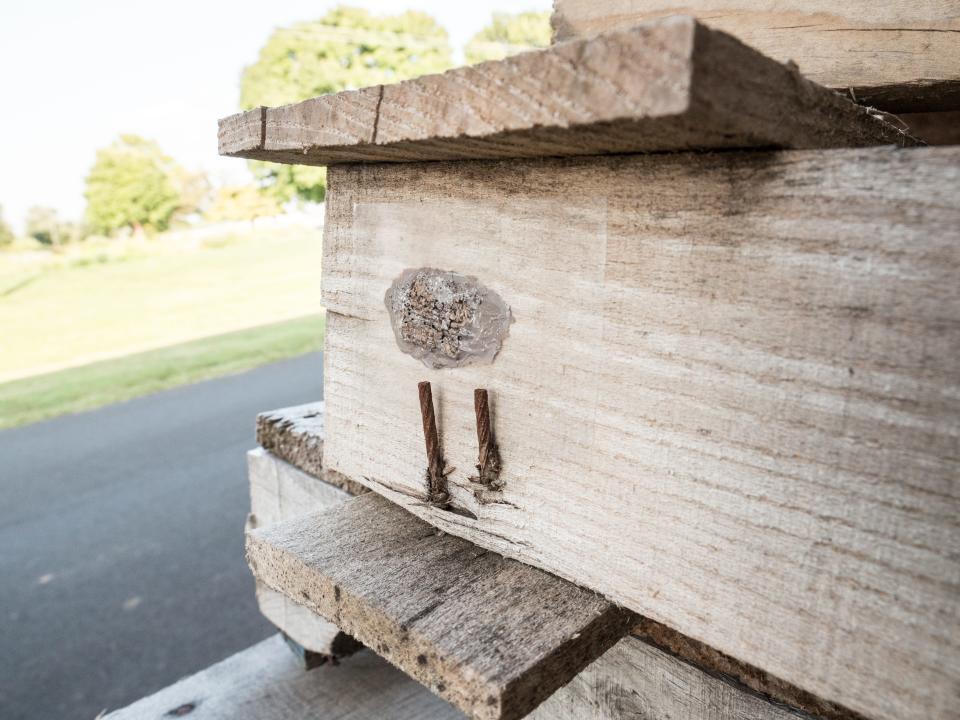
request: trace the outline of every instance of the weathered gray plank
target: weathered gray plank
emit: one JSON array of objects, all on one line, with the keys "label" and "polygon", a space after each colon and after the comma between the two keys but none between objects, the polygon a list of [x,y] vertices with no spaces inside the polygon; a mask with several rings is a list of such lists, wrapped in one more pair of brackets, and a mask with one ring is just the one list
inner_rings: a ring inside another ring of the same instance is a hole
[{"label": "weathered gray plank", "polygon": [[411,720],[441,720],[463,718],[461,713],[371,652],[361,652],[338,666],[327,665],[306,673],[280,637],[276,635],[209,668],[106,716],[105,720],[167,720],[172,717],[188,717],[192,720],[302,720],[321,717],[325,720]]},{"label": "weathered gray plank", "polygon": [[325,165],[348,162],[554,156],[691,149],[769,146],[796,148],[912,143],[902,132],[847,99],[802,78],[795,70],[763,56],[728,35],[708,29],[686,16],[656,20],[632,29],[405,82],[317,98],[297,104],[262,110],[262,133],[246,126],[258,117],[254,111],[222,120],[219,141],[220,154],[285,163]]},{"label": "weathered gray plank", "polygon": [[529,566],[497,556],[456,537],[436,533],[429,525],[374,493],[353,498],[333,510],[290,520],[247,534],[247,558],[257,579],[321,614],[475,718],[521,718],[629,632],[633,616],[592,593]]},{"label": "weathered gray plank", "polygon": [[860,102],[894,112],[960,109],[960,8],[955,0],[923,0],[911,2],[876,2],[872,0],[853,0],[842,3],[822,0],[608,0],[555,0],[552,22],[557,40],[586,37],[676,13],[690,13],[716,28],[731,33],[770,57],[784,62],[795,61],[802,73],[813,81],[855,97]]},{"label": "weathered gray plank", "polygon": [[[725,695],[737,687],[774,699],[766,713],[771,717],[780,717],[780,703],[829,720],[848,720],[860,716],[814,696],[757,668],[747,665],[646,618],[642,618],[632,632],[643,641],[666,649],[668,654],[665,664],[658,661],[655,651],[643,650],[643,656],[632,657],[634,651],[621,649],[629,663],[643,667],[641,674],[624,674],[620,660],[609,666],[600,660],[592,666],[591,683],[573,682],[553,697],[563,697],[561,712],[580,717],[619,717],[614,711],[625,698],[636,698],[628,707],[644,707],[651,717],[667,716],[675,704],[674,687],[680,687],[681,679],[657,690],[646,678],[678,677],[683,673],[674,667],[672,657],[676,656],[700,671],[733,679],[713,692],[709,680],[692,677],[681,682],[689,688],[685,718],[714,718],[717,707],[761,708],[746,699],[728,701]],[[337,627],[323,618],[258,581],[257,591],[264,614],[295,639],[306,636],[301,627],[315,625],[313,644],[322,647],[328,631]],[[303,414],[323,413],[324,404],[320,403],[277,410],[269,412],[275,432],[281,435],[297,428],[297,433],[312,434],[313,438],[299,438],[298,442],[313,447],[322,447],[323,418],[314,416],[308,427],[297,422]],[[325,506],[312,499],[295,503],[289,502],[299,495],[296,491],[285,493],[280,515],[269,517],[270,523]],[[309,476],[296,486],[324,495],[334,492],[338,504],[347,495],[321,482],[310,483]],[[285,463],[260,449],[249,454],[267,459],[280,469],[260,471],[261,476],[282,475]],[[576,700],[567,696],[567,687],[576,694]],[[605,657],[615,658],[620,656],[612,650]],[[560,707],[553,700],[544,707]],[[314,454],[306,456],[311,467]]]},{"label": "weathered gray plank", "polygon": [[[259,447],[247,453],[251,508],[246,530],[268,526],[280,521],[315,511],[334,507],[350,497],[347,492],[316,478],[272,455]],[[260,612],[290,638],[310,652],[329,657],[340,658],[355,652],[359,645],[332,623],[258,581],[256,585],[256,596]],[[290,428],[297,427],[296,446],[322,447],[322,402],[312,406],[321,419],[306,425],[296,423],[305,414],[301,408],[286,409],[290,422]],[[315,453],[301,454],[297,456],[309,458],[311,464],[315,462]],[[313,433],[311,437],[305,437],[305,433]]]},{"label": "weathered gray plank", "polygon": [[658,648],[631,637],[621,641],[540,706],[529,716],[531,720],[622,720],[629,718],[648,720],[799,720],[812,717],[788,707],[777,705],[762,697],[725,680],[706,673]]},{"label": "weathered gray plank", "polygon": [[272,454],[307,473],[351,494],[359,494],[367,491],[365,487],[347,478],[333,474],[325,474],[323,466],[323,420],[324,402],[320,401],[261,413],[257,416],[256,435],[258,444]]},{"label": "weathered gray plank", "polygon": [[[796,686],[872,717],[897,719],[959,716],[960,654],[960,363],[960,148],[644,156],[543,161],[358,166],[331,168],[323,273],[327,318],[325,463],[453,534],[575,581]],[[404,268],[434,267],[476,277],[511,305],[515,321],[494,363],[446,370],[432,370],[398,349],[383,296]],[[426,505],[417,382],[432,380],[455,514]],[[475,497],[476,434],[472,390],[490,390],[504,489]]]}]

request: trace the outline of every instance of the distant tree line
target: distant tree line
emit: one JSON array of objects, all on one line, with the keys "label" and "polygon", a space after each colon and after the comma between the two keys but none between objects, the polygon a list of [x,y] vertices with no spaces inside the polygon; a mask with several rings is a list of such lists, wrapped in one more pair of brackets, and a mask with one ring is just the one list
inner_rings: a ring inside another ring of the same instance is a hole
[{"label": "distant tree line", "polygon": [[[410,11],[394,16],[376,16],[363,9],[338,7],[316,21],[301,23],[274,31],[262,49],[256,62],[245,69],[241,77],[241,109],[294,103],[320,95],[372,85],[398,82],[425,74],[441,72],[454,66],[447,31],[426,13]],[[551,36],[548,12],[527,12],[514,15],[495,13],[490,24],[475,35],[465,47],[465,57],[468,63],[500,59],[512,54],[549,45]],[[261,186],[284,202],[297,198],[310,201],[322,201],[326,188],[324,168],[250,161],[251,169]]]},{"label": "distant tree line", "polygon": [[[50,207],[32,207],[25,218],[26,234],[36,242],[54,249],[88,236],[162,232],[179,222],[201,217],[210,221],[249,220],[279,213],[283,204],[296,200],[318,202],[326,197],[325,168],[250,161],[256,185],[221,187],[214,193],[205,174],[187,171],[163,152],[155,142],[132,134],[124,134],[98,152],[85,183],[86,214],[82,222],[67,222]],[[241,109],[296,102],[322,94],[399,81],[448,69],[454,64],[447,31],[426,13],[410,11],[391,16],[376,16],[363,9],[340,6],[316,20],[274,30],[254,63],[243,70],[240,85]],[[468,64],[500,59],[515,53],[550,44],[548,12],[509,14],[494,13],[491,23],[470,39],[463,52]],[[0,209],[0,249],[16,240]]]}]

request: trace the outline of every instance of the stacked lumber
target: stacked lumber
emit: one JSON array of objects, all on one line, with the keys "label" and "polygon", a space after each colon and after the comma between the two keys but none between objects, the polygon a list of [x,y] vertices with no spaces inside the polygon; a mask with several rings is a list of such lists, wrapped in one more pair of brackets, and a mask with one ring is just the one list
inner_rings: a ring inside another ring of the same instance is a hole
[{"label": "stacked lumber", "polygon": [[[317,655],[344,657],[328,646],[333,625],[314,612],[320,610],[368,641],[374,649],[443,696],[459,693],[461,703],[488,701],[491,692],[475,686],[482,675],[469,670],[473,663],[482,665],[483,651],[503,655],[508,649],[507,641],[469,651],[475,638],[490,637],[491,633],[470,623],[496,619],[491,609],[504,602],[504,586],[515,606],[504,616],[514,618],[535,600],[534,614],[540,615],[544,582],[566,593],[579,590],[534,572],[540,590],[521,593],[516,576],[506,580],[504,571],[527,576],[526,566],[502,561],[457,538],[439,535],[420,521],[379,498],[365,498],[374,508],[342,507],[349,496],[330,483],[323,466],[323,402],[261,413],[257,421],[259,443],[273,447],[273,452],[261,447],[248,453],[252,510],[250,529],[262,528],[250,536],[249,557],[256,576],[261,610],[287,636]],[[846,718],[850,715],[793,687],[771,684],[769,677],[641,617],[631,627],[632,636],[624,637],[535,710],[534,718],[610,718],[647,712],[659,716],[714,717],[719,708],[729,708],[733,718],[768,720],[792,717],[800,710],[832,718]],[[436,557],[458,573],[460,593],[451,593],[448,573],[440,572],[440,582],[447,583],[443,606],[437,605],[427,614],[443,619],[423,627],[406,619],[424,609],[415,590],[435,588]],[[364,620],[374,606],[386,601],[396,601],[399,607],[383,613],[374,633]],[[310,602],[302,594],[312,586],[332,583],[340,588],[339,600],[329,592]],[[466,666],[433,665],[428,659],[445,657],[444,644],[469,662]],[[403,571],[374,571],[363,563],[381,559],[381,551],[388,562],[407,562]],[[373,576],[408,583],[414,590],[365,584]],[[282,614],[262,601],[265,595],[289,603]],[[526,640],[525,633],[499,631],[496,636],[509,641]],[[465,565],[457,552],[479,555],[471,568]],[[484,576],[493,593],[477,591],[476,582]],[[450,632],[450,617],[466,618],[454,625],[466,640]],[[356,589],[348,582],[334,574],[355,573]],[[309,548],[327,548],[331,554],[319,559]],[[345,562],[348,550],[340,540],[346,537],[356,555]],[[569,652],[561,658],[543,658],[546,664],[572,660]],[[495,698],[505,680],[493,678]],[[547,678],[563,677],[552,664]],[[290,573],[283,568],[302,562],[302,568]],[[473,585],[465,589],[463,572],[468,572]],[[512,658],[531,649],[521,646],[513,650]],[[351,668],[354,658],[342,662],[341,668]],[[561,635],[578,633],[569,625]],[[339,608],[320,607],[338,600]],[[348,515],[329,512],[341,507]],[[408,547],[420,543],[423,552]],[[405,637],[416,629],[418,638]]]},{"label": "stacked lumber", "polygon": [[950,2],[871,12],[856,4],[832,15],[816,5],[707,3],[700,17],[747,39],[774,58],[690,17],[660,17],[668,3],[559,0],[553,23],[563,41],[546,50],[434,76],[243,113],[220,122],[221,154],[279,162],[331,165],[322,274],[327,318],[322,451],[317,429],[277,412],[261,422],[263,442],[320,483],[373,491],[325,508],[303,498],[247,535],[248,560],[260,585],[367,645],[471,717],[781,717],[786,713],[880,720],[960,717],[960,392],[960,147],[924,148],[894,119],[858,103],[865,100],[888,110],[955,111],[957,56]]},{"label": "stacked lumber", "polygon": [[766,55],[782,62],[793,61],[810,80],[849,95],[858,101],[893,113],[960,110],[960,11],[955,0],[922,0],[915,2],[873,2],[869,0],[850,0],[841,4],[824,0],[579,0],[554,0],[555,11],[551,19],[556,41],[591,36],[677,13],[690,13],[715,28],[729,32]]}]

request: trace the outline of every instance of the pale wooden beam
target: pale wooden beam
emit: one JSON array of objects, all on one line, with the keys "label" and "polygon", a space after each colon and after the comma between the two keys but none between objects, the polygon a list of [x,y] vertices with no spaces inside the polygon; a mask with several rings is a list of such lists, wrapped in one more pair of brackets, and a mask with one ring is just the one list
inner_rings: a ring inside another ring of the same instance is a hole
[{"label": "pale wooden beam", "polygon": [[[341,166],[330,170],[323,285],[327,317],[325,463],[450,533],[565,577],[791,684],[870,717],[898,720],[958,717],[955,693],[960,656],[960,394],[960,147],[691,154],[533,161]],[[399,349],[384,294],[406,268],[452,269],[490,288],[510,307],[514,321],[493,363],[434,370]],[[427,505],[417,383],[432,381],[453,512]],[[476,492],[477,439],[473,389],[489,389],[503,490]]]},{"label": "pale wooden beam", "polygon": [[804,79],[793,69],[768,58],[730,36],[707,28],[687,16],[654,21],[620,32],[395,84],[330,95],[283,107],[254,110],[221,120],[219,140],[220,154],[285,163],[323,165],[351,162],[554,156],[762,146],[800,148],[912,143],[901,131],[839,95]]},{"label": "pale wooden beam", "polygon": [[438,533],[426,523],[372,492],[355,498],[330,511],[308,515],[247,533],[247,559],[257,579],[321,614],[476,719],[522,718],[630,631],[634,616],[595,594],[536,569],[483,550],[462,539]]},{"label": "pale wooden beam", "polygon": [[553,24],[556,41],[587,37],[677,13],[693,14],[712,27],[729,32],[770,57],[785,62],[793,60],[808,79],[890,112],[913,112],[960,109],[960,11],[955,0],[927,0],[916,2],[877,2],[873,0],[851,0],[841,3],[824,0],[587,0],[554,0]]},{"label": "pale wooden beam", "polygon": [[[247,452],[248,475],[251,503],[246,529],[250,530],[318,510],[335,507],[350,497],[349,493],[279,459],[262,448]],[[308,652],[328,658],[342,658],[358,650],[360,645],[335,625],[258,581],[256,581],[256,599],[261,613],[288,637]],[[287,420],[283,434],[284,441],[277,444],[287,449],[310,447],[314,452],[296,454],[312,467],[319,467],[318,457],[322,454],[322,422],[323,402],[307,406],[279,410]]]},{"label": "pale wooden beam", "polygon": [[357,654],[337,667],[324,666],[307,673],[286,646],[280,635],[275,635],[206,669],[123,708],[106,715],[104,720],[164,720],[181,717],[209,720],[305,720],[310,717],[331,720],[371,720],[377,718],[432,720],[462,720],[464,715],[370,651]]}]

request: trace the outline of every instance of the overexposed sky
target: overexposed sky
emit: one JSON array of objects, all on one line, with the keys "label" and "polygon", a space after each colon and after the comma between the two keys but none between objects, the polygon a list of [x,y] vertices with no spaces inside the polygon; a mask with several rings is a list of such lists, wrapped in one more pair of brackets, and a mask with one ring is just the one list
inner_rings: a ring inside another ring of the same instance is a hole
[{"label": "overexposed sky", "polygon": [[247,178],[243,161],[216,156],[216,120],[237,110],[241,68],[255,61],[258,51],[275,27],[318,18],[338,3],[359,6],[380,14],[394,14],[410,8],[430,13],[449,31],[456,58],[469,37],[487,23],[493,11],[550,10],[551,0],[356,0],[341,2],[321,0],[223,1],[153,0],[13,0],[0,5],[0,90],[4,98],[0,115],[0,206],[7,221],[20,231],[26,209],[33,205],[53,206],[69,219],[78,219],[84,211],[83,182],[97,150],[125,131],[157,140],[167,153],[187,168],[207,170],[214,182]]}]

